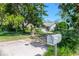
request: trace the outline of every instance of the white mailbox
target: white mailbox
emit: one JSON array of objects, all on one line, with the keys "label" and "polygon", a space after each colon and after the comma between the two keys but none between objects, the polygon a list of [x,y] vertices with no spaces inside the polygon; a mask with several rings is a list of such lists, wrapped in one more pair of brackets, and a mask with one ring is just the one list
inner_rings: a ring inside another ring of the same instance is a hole
[{"label": "white mailbox", "polygon": [[51,35],[48,35],[47,38],[47,44],[51,45],[55,45],[61,41],[62,37],[62,35],[60,34],[55,34]]}]

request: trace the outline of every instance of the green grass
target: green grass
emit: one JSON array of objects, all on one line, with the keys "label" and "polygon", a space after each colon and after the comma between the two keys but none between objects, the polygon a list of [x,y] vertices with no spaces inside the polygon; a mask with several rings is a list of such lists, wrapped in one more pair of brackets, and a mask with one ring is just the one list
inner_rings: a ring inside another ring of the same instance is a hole
[{"label": "green grass", "polygon": [[8,33],[1,33],[0,31],[0,41],[10,41],[15,40],[19,40],[23,39],[24,41],[24,39],[26,40],[31,37],[30,36],[29,34],[17,33],[10,32]]}]

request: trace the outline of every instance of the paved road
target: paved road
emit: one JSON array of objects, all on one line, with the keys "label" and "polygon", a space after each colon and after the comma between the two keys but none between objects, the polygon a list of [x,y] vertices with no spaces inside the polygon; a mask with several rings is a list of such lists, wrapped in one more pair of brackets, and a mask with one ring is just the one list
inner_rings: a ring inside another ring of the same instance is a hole
[{"label": "paved road", "polygon": [[43,54],[47,49],[48,48],[44,45],[41,45],[40,43],[28,41],[22,40],[17,40],[19,41],[14,41],[4,42],[0,42],[0,56],[39,56],[43,55]]}]

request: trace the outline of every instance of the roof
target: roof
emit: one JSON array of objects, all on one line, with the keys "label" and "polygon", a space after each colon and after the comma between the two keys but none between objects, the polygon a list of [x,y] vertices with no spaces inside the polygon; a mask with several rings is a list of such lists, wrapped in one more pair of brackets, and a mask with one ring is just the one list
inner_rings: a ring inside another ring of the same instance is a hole
[{"label": "roof", "polygon": [[48,27],[53,25],[56,24],[52,22],[50,23],[43,23],[43,25]]}]

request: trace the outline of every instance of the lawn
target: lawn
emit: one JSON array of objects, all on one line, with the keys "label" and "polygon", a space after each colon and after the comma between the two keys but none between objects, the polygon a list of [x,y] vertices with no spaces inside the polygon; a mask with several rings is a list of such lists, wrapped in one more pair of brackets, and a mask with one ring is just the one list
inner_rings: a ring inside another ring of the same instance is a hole
[{"label": "lawn", "polygon": [[10,32],[8,33],[0,32],[0,41],[8,41],[17,40],[21,40],[21,39],[26,40],[31,37],[30,36],[29,34],[16,33]]}]

